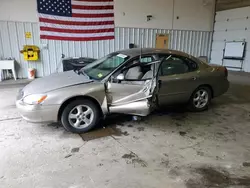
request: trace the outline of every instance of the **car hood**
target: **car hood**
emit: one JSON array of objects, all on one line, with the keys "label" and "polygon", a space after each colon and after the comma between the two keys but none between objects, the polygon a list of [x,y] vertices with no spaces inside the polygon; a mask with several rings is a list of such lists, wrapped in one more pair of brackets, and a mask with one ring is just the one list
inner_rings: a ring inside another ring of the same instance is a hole
[{"label": "car hood", "polygon": [[81,74],[79,75],[73,71],[69,71],[65,72],[52,74],[49,76],[37,79],[31,82],[31,83],[24,87],[23,91],[23,95],[26,96],[30,94],[37,94],[44,93],[57,89],[74,85],[83,84],[89,83],[94,81],[90,80],[87,76]]}]

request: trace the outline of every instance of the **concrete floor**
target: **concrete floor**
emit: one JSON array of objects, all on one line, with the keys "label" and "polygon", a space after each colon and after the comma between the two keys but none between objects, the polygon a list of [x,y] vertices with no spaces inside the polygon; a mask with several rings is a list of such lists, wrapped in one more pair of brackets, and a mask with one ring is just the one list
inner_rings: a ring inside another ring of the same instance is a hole
[{"label": "concrete floor", "polygon": [[[233,83],[228,93],[221,97],[214,100],[209,110],[201,113],[191,113],[181,109],[166,109],[166,111],[158,112],[140,121],[134,121],[121,117],[110,118],[107,122],[108,126],[104,129],[100,128],[92,133],[82,135],[83,139],[78,135],[68,133],[61,127],[57,125],[37,124],[28,123],[21,119],[14,105],[16,92],[23,86],[22,81],[15,84],[0,84],[0,187],[7,188],[26,188],[30,187],[43,188],[152,188],[201,188],[206,187],[233,188],[250,187],[250,80],[246,81],[249,75],[229,75]],[[91,140],[96,135],[104,135],[108,132],[108,136]],[[244,86],[239,83],[249,84]]]}]

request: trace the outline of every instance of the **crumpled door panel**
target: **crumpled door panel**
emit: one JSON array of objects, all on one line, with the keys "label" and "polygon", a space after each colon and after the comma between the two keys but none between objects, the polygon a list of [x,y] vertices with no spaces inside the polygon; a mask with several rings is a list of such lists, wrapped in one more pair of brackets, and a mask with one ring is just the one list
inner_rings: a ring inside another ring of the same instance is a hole
[{"label": "crumpled door panel", "polygon": [[145,116],[149,114],[151,112],[151,108],[150,99],[152,97],[153,89],[155,84],[153,80],[148,80],[141,84],[121,84],[113,83],[111,84],[111,88],[107,94],[109,101],[108,100],[110,114],[111,113],[119,113],[135,115]]}]

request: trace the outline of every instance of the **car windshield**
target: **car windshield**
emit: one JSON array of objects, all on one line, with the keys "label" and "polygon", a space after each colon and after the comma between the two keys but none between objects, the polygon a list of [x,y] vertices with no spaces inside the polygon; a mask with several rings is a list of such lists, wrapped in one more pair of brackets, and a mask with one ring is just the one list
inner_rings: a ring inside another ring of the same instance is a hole
[{"label": "car windshield", "polygon": [[92,79],[97,80],[101,80],[114,70],[120,65],[126,61],[129,57],[126,55],[118,53],[113,53],[106,56],[91,63],[79,71],[86,74]]}]

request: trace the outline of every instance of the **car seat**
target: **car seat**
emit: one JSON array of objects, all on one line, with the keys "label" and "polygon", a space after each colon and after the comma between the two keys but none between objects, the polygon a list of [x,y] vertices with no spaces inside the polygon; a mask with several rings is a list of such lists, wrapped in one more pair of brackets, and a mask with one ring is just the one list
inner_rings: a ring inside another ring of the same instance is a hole
[{"label": "car seat", "polygon": [[150,70],[146,72],[142,78],[142,80],[151,79],[153,78],[153,75],[154,65],[153,63],[150,67]]},{"label": "car seat", "polygon": [[133,67],[129,69],[125,76],[125,80],[140,80],[142,78],[143,74],[141,70],[141,67],[139,66],[135,66],[137,67]]}]

